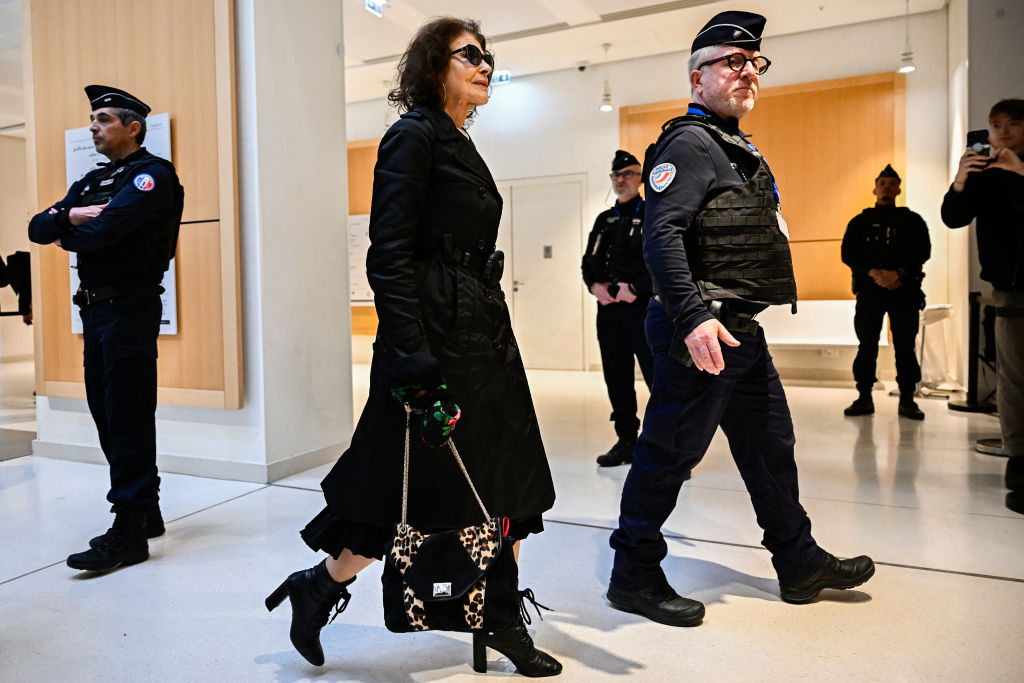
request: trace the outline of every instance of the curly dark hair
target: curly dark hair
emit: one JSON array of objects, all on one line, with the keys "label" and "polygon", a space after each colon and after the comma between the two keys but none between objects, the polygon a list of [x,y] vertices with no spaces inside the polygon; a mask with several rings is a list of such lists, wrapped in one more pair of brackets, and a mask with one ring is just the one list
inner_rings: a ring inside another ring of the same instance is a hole
[{"label": "curly dark hair", "polygon": [[486,39],[480,30],[479,24],[476,20],[441,17],[432,20],[422,26],[412,38],[398,65],[398,85],[388,93],[388,102],[406,112],[416,106],[442,106],[442,78],[449,64],[452,41],[463,33],[470,32],[479,42],[482,49],[486,50]]}]

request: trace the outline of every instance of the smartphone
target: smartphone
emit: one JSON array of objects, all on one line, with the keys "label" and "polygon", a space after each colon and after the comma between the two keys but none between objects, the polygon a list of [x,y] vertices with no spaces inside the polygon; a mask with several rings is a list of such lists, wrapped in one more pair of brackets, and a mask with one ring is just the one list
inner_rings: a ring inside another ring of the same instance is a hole
[{"label": "smartphone", "polygon": [[986,129],[971,131],[967,133],[967,149],[974,151],[985,156],[991,156],[991,148],[988,141],[990,132]]}]

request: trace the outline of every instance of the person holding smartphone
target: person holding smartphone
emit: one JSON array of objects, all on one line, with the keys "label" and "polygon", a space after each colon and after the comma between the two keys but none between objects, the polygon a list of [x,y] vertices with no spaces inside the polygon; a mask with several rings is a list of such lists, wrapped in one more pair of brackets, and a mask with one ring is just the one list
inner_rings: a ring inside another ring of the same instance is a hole
[{"label": "person holding smartphone", "polygon": [[989,112],[989,154],[969,149],[962,155],[955,178],[942,203],[941,216],[944,223],[951,228],[963,227],[976,220],[978,253],[981,266],[980,278],[993,285],[992,299],[996,302],[995,338],[997,351],[997,402],[1004,447],[1009,452],[1005,480],[1010,492],[1007,496],[1007,507],[1024,515],[1024,342],[1024,245],[1024,99],[1005,99],[995,104]]}]

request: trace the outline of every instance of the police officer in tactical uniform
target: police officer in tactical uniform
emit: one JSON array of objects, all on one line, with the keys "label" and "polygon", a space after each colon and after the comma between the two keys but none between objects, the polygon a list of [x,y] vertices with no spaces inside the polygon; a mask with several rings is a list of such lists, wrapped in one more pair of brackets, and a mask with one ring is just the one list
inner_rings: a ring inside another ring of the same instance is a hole
[{"label": "police officer in tactical uniform", "polygon": [[879,337],[884,315],[888,314],[892,334],[900,399],[898,407],[899,415],[916,420],[924,420],[924,414],[912,399],[922,375],[914,348],[919,325],[919,312],[924,306],[924,295],[921,288],[923,263],[930,257],[930,241],[927,226],[919,215],[905,207],[896,207],[895,200],[901,191],[901,178],[888,164],[875,181],[876,206],[864,210],[849,222],[842,243],[842,261],[851,268],[856,305],[854,323],[859,342],[858,352],[852,366],[859,396],[843,413],[848,416],[869,415],[875,412],[870,390],[876,381],[875,376]]},{"label": "police officer in tactical uniform", "polygon": [[149,557],[147,539],[165,533],[158,503],[159,478],[156,465],[157,340],[162,311],[160,282],[174,254],[183,207],[183,192],[172,163],[151,154],[142,147],[149,107],[133,95],[111,86],[91,85],[85,88],[92,110],[90,130],[96,150],[111,160],[73,183],[64,199],[33,217],[29,225],[29,239],[40,244],[54,244],[77,255],[80,286],[72,301],[79,306],[83,327],[85,383],[89,408],[97,428],[101,447],[109,463],[111,485],[107,498],[116,517],[110,530],[90,541],[90,550],[68,556],[67,566],[80,570],[102,571],[141,562]]},{"label": "police officer in tactical uniform", "polygon": [[848,589],[866,582],[875,571],[871,558],[838,559],[819,547],[811,535],[811,522],[799,502],[792,422],[786,398],[755,315],[770,304],[795,304],[796,291],[788,242],[780,217],[778,192],[768,164],[740,132],[737,121],[754,107],[760,78],[771,62],[758,54],[765,17],[747,12],[729,11],[718,14],[695,36],[688,67],[693,102],[685,115],[669,121],[645,160],[644,178],[648,185],[644,253],[656,295],[648,309],[646,332],[655,360],[655,378],[642,430],[623,489],[619,525],[610,538],[616,554],[607,597],[613,607],[673,626],[692,626],[702,622],[704,606],[673,591],[660,565],[668,550],[661,529],[674,507],[685,475],[702,459],[718,426],[722,427],[746,486],[779,579],[782,599],[791,603],[810,602],[825,588]]},{"label": "police officer in tactical uniform", "polygon": [[649,389],[653,374],[653,360],[644,335],[644,319],[651,294],[650,278],[643,261],[642,244],[642,228],[644,217],[644,202],[639,193],[642,167],[634,155],[619,149],[613,158],[610,177],[617,200],[615,206],[597,215],[582,261],[582,279],[598,301],[597,330],[605,382],[612,407],[611,416],[618,440],[609,451],[597,458],[598,465],[609,467],[631,462],[640,422],[637,417],[637,403],[634,382],[634,355],[638,361],[642,375]]}]

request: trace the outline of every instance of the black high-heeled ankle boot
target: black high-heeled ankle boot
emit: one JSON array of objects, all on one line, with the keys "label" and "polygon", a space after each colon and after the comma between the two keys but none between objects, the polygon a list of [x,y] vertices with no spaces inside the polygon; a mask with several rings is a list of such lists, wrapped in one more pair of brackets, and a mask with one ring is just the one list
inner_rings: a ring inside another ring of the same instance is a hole
[{"label": "black high-heeled ankle boot", "polygon": [[528,677],[541,677],[558,675],[562,670],[562,665],[553,657],[547,653],[537,649],[525,626],[532,621],[523,603],[528,599],[535,607],[540,617],[539,608],[549,609],[535,601],[532,590],[520,591],[521,608],[519,618],[514,626],[503,631],[495,632],[485,632],[477,631],[473,633],[473,669],[478,673],[487,673],[486,647],[489,647],[501,653],[514,663],[519,673]]},{"label": "black high-heeled ankle boot", "polygon": [[[340,584],[331,578],[324,561],[314,567],[291,574],[264,602],[269,612],[274,610],[287,596],[290,600],[293,614],[290,631],[290,639],[296,650],[313,665],[322,666],[325,660],[319,637],[321,629],[345,610],[351,597],[347,587],[355,580],[356,576]],[[334,615],[330,616],[332,606],[335,610]]]}]

